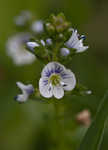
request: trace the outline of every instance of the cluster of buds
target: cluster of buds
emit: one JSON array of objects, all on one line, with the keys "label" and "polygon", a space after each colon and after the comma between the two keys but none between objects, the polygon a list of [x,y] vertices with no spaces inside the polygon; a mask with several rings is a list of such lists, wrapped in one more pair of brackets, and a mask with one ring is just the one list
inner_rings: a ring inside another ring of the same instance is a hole
[{"label": "cluster of buds", "polygon": [[23,32],[17,34],[9,39],[7,43],[7,49],[8,55],[12,57],[15,64],[20,65],[28,64],[33,62],[37,60],[41,61],[44,65],[42,72],[40,76],[40,79],[37,79],[39,84],[37,85],[39,86],[34,88],[31,84],[27,85],[25,85],[21,82],[17,82],[17,86],[22,90],[22,94],[16,96],[15,99],[20,102],[24,102],[28,100],[30,95],[33,99],[40,99],[44,100],[53,98],[54,99],[62,99],[64,95],[70,95],[74,94],[78,95],[91,94],[91,90],[89,93],[87,89],[87,88],[84,87],[78,84],[77,81],[76,77],[72,70],[68,69],[65,67],[67,63],[72,60],[72,57],[77,54],[85,51],[89,48],[88,47],[83,45],[83,41],[86,37],[83,35],[79,35],[77,30],[72,27],[70,22],[68,22],[63,14],[61,13],[56,16],[55,15],[51,15],[46,21],[38,20],[33,20],[33,18],[31,14],[26,12],[24,12],[15,18],[15,22],[17,26],[21,28],[21,32],[23,29]]}]

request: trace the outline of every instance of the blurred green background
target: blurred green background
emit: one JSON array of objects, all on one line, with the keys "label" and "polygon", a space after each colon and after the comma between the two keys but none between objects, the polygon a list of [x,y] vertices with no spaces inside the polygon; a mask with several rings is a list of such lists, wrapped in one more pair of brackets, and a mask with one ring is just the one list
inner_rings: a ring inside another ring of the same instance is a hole
[{"label": "blurred green background", "polygon": [[[99,103],[104,93],[108,88],[108,39],[107,35],[108,21],[108,1],[106,0],[42,0],[0,0],[0,19],[1,17],[0,26],[0,150],[57,150],[58,146],[57,139],[61,138],[65,144],[59,149],[70,150],[77,150],[78,147],[86,130],[86,128],[78,124],[75,120],[75,115],[79,112],[84,109],[89,109],[93,118],[96,112]],[[13,20],[14,16],[18,15],[22,10],[29,10],[35,14],[37,19],[44,19],[48,17],[51,13],[56,13],[63,12],[67,18],[72,22],[74,28],[78,29],[79,33],[84,33],[87,37],[86,43],[90,46],[89,50],[83,54],[74,57],[70,67],[76,75],[80,82],[86,86],[93,91],[93,96],[77,97],[74,96],[70,98],[65,100],[66,104],[65,116],[64,120],[61,120],[61,124],[64,130],[65,134],[64,139],[62,136],[58,137],[57,131],[54,119],[54,109],[51,104],[47,104],[40,102],[30,101],[25,104],[19,104],[12,99],[16,94],[18,92],[15,85],[16,81],[24,81],[28,82],[34,80],[39,74],[41,71],[40,64],[37,60],[34,64],[22,67],[16,67],[13,63],[11,59],[6,55],[5,48],[5,44],[8,37],[14,33],[15,29],[13,24]],[[108,150],[108,128],[106,127],[103,141],[101,150]]]}]

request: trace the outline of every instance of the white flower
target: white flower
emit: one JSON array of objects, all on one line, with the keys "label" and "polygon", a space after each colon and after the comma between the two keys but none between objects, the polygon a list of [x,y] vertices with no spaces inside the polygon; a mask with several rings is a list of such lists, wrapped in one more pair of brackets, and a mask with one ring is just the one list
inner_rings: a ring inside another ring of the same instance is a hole
[{"label": "white flower", "polygon": [[70,91],[75,88],[76,83],[76,79],[74,73],[70,71],[72,70],[67,69],[62,65],[56,62],[51,62],[47,64],[44,68],[41,74],[41,77],[39,83],[39,87],[40,93],[43,97],[50,98],[53,96],[57,98],[58,99],[62,98],[64,95],[64,90],[69,91]]},{"label": "white flower", "polygon": [[21,89],[22,93],[22,94],[17,95],[15,98],[15,100],[17,100],[19,102],[23,102],[27,101],[29,97],[34,91],[34,89],[32,85],[30,84],[26,85],[22,84],[24,83],[18,82],[15,84]]},{"label": "white flower", "polygon": [[25,43],[30,40],[28,39],[31,37],[29,33],[20,33],[18,34],[17,34],[9,38],[6,45],[7,53],[13,60],[13,62],[17,65],[22,66],[20,65],[30,64],[34,62],[36,58],[35,57],[34,55],[29,52],[25,49]]},{"label": "white flower", "polygon": [[66,48],[61,48],[60,52],[62,56],[68,56],[70,54],[70,50]]},{"label": "white flower", "polygon": [[31,25],[31,30],[35,33],[39,34],[43,32],[44,28],[43,22],[41,20],[33,22],[32,27]]},{"label": "white flower", "polygon": [[23,11],[18,15],[20,16],[16,16],[14,20],[15,24],[18,26],[22,26],[26,25],[26,24],[32,17],[32,16],[31,12],[27,11]]},{"label": "white flower", "polygon": [[75,50],[79,53],[84,51],[88,49],[89,47],[88,46],[84,46],[83,43],[84,38],[85,40],[85,36],[84,35],[80,36],[79,35],[77,32],[77,30],[73,30],[72,36],[70,38],[65,44],[68,48],[72,48],[77,49]]}]

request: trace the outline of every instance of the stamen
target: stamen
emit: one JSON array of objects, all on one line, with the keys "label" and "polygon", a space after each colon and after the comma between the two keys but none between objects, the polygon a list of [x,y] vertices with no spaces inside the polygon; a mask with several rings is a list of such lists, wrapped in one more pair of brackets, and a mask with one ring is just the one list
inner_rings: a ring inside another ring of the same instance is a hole
[{"label": "stamen", "polygon": [[67,86],[64,82],[60,81],[60,83],[63,87]]},{"label": "stamen", "polygon": [[85,40],[86,38],[86,36],[85,35],[81,35],[80,38],[81,39]]},{"label": "stamen", "polygon": [[60,76],[57,74],[52,74],[50,78],[49,79],[49,83],[50,83],[55,86],[60,84]]}]

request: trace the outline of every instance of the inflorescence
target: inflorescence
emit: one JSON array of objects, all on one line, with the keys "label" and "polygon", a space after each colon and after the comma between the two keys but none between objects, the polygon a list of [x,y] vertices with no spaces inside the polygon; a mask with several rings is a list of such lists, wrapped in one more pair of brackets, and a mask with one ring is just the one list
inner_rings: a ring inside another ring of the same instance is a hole
[{"label": "inflorescence", "polygon": [[41,99],[53,98],[59,99],[63,98],[64,95],[69,95],[76,94],[78,95],[91,94],[91,91],[88,92],[87,88],[84,87],[78,84],[77,81],[75,74],[71,70],[66,68],[67,63],[71,62],[73,56],[83,52],[87,50],[89,48],[88,46],[84,46],[83,41],[85,40],[85,36],[83,35],[79,35],[77,30],[72,27],[71,23],[66,20],[65,16],[61,13],[56,16],[55,15],[51,15],[46,21],[40,20],[33,20],[33,16],[30,12],[24,11],[19,16],[15,17],[14,21],[17,27],[17,28],[21,29],[21,32],[9,38],[6,45],[7,50],[7,54],[11,57],[12,57],[13,61],[16,65],[23,65],[32,63],[37,60],[41,61],[44,66],[42,70],[42,72],[40,76],[40,79],[37,79],[39,84],[38,83],[38,87],[33,87],[33,85],[29,84],[30,85],[25,85],[21,82],[17,82],[17,86],[21,89],[22,93],[18,95],[14,98],[19,102],[24,102],[28,100],[30,96],[34,99],[38,98]]}]

